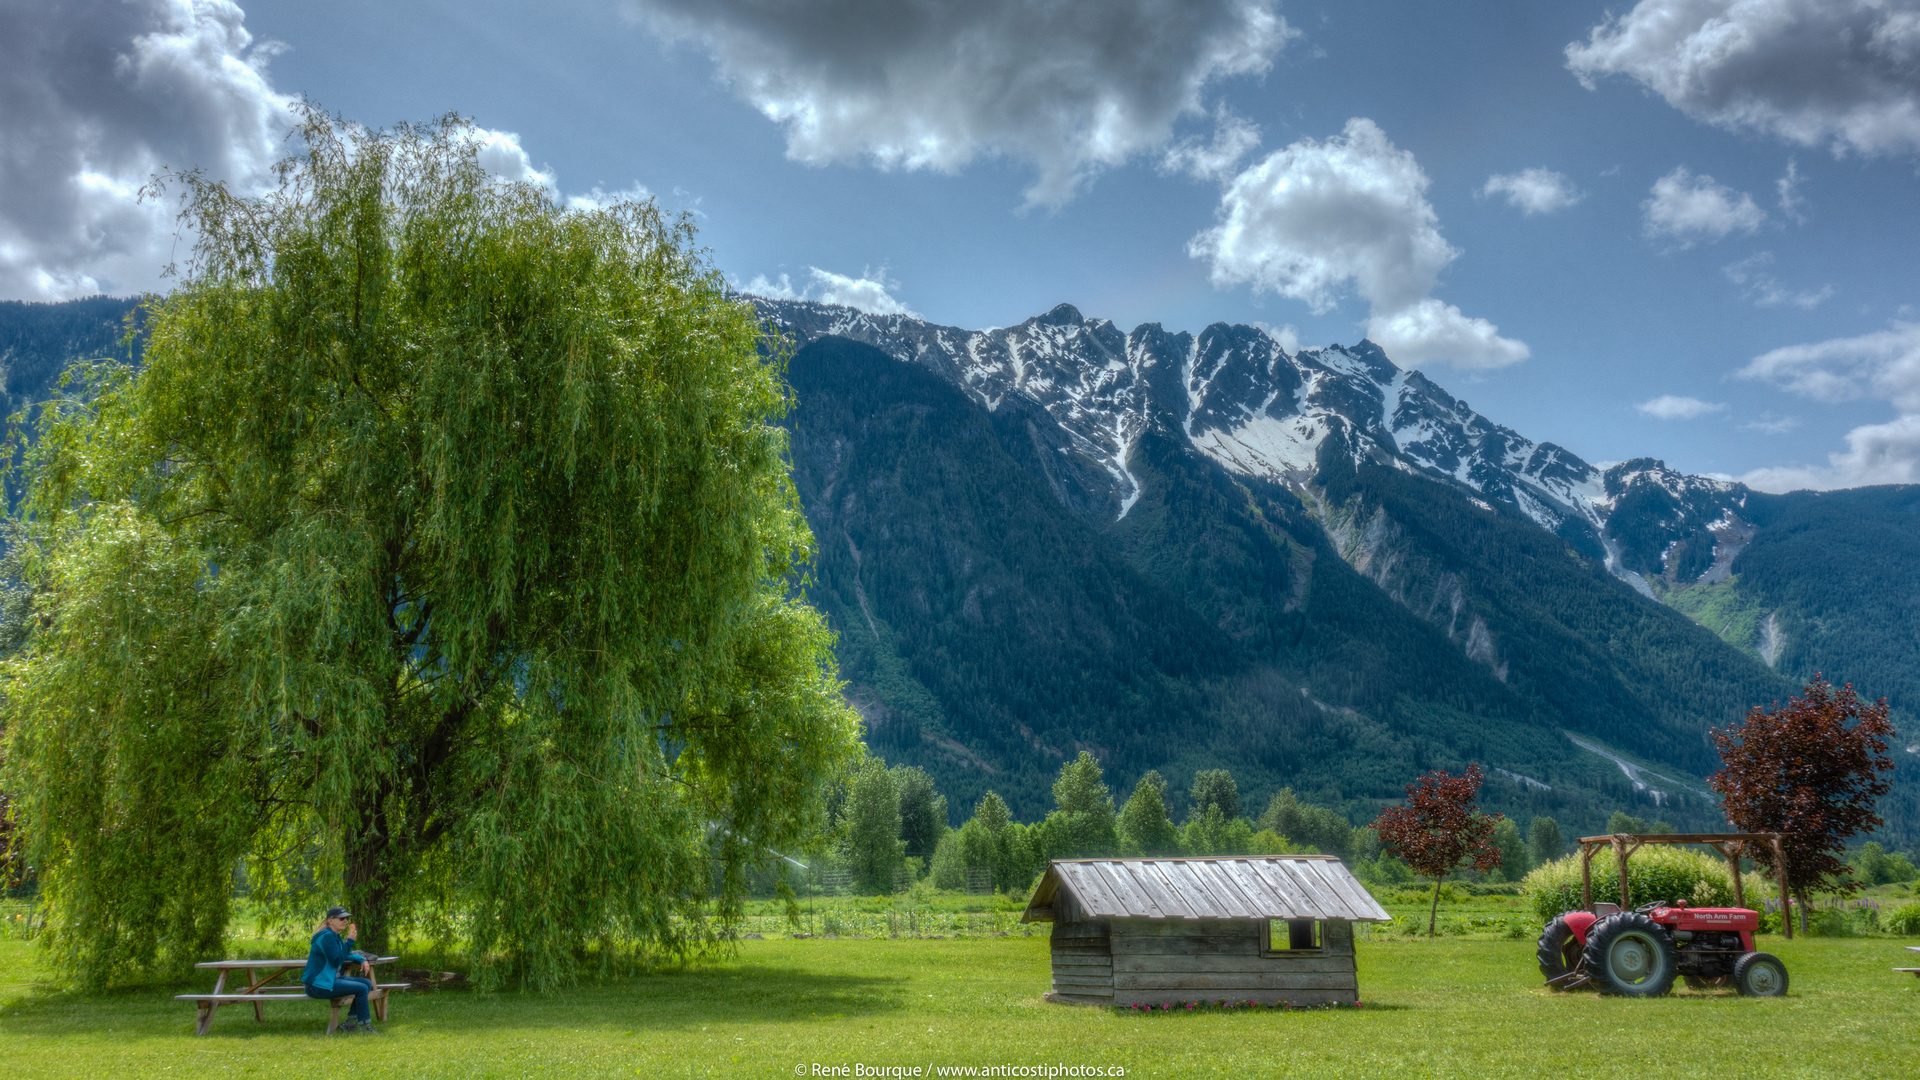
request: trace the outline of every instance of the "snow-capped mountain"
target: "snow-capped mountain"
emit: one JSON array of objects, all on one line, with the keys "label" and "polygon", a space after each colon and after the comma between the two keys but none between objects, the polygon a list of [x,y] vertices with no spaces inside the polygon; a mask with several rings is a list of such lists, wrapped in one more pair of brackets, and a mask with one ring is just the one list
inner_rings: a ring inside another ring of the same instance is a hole
[{"label": "snow-capped mountain", "polygon": [[1072,440],[1068,451],[1097,466],[1109,482],[1109,511],[1124,519],[1141,493],[1128,462],[1141,433],[1156,421],[1176,430],[1197,450],[1234,473],[1304,490],[1313,483],[1329,439],[1337,451],[1463,485],[1481,499],[1506,505],[1606,562],[1607,567],[1647,596],[1650,576],[1680,585],[1721,578],[1751,531],[1738,515],[1747,493],[1740,485],[1679,473],[1647,458],[1601,470],[1554,443],[1538,443],[1481,415],[1418,371],[1401,369],[1372,341],[1290,353],[1256,326],[1213,324],[1196,336],[1146,324],[1124,334],[1109,320],[1088,318],[1066,303],[1013,327],[971,331],[898,315],[878,316],[830,304],[755,299],[762,312],[800,345],[829,334],[861,341],[900,360],[926,365],[992,411],[1015,395],[1043,408]]}]

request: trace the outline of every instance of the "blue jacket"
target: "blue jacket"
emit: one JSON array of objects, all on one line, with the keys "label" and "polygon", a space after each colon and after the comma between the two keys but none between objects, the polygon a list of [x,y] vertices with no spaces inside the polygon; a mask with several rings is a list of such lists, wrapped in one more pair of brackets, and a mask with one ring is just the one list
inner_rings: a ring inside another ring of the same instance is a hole
[{"label": "blue jacket", "polygon": [[324,990],[333,989],[335,978],[340,966],[348,962],[357,943],[353,940],[344,940],[330,928],[324,926],[312,936],[309,956],[301,978],[302,983],[315,988]]}]

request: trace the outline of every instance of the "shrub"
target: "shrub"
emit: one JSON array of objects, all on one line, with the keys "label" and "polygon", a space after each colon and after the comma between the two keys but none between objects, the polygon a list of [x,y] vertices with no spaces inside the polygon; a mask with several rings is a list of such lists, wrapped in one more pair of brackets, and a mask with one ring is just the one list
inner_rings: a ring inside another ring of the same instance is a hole
[{"label": "shrub", "polygon": [[1856,937],[1858,932],[1846,910],[1831,908],[1816,908],[1809,912],[1808,923],[1805,932],[1810,937]]},{"label": "shrub", "polygon": [[[1733,906],[1734,893],[1725,860],[1685,848],[1649,846],[1641,849],[1629,860],[1630,901],[1636,905],[1658,900],[1685,900],[1694,906]],[[1582,898],[1580,856],[1570,855],[1537,868],[1522,881],[1522,889],[1536,915],[1544,922],[1581,906]],[[1595,901],[1618,901],[1618,873],[1610,850],[1595,855],[1592,865],[1592,888]],[[1744,881],[1749,906],[1759,905],[1771,888],[1756,875],[1748,874]]]},{"label": "shrub", "polygon": [[1912,937],[1920,936],[1920,903],[1909,903],[1895,909],[1885,918],[1885,925],[1890,932],[1898,935]]}]

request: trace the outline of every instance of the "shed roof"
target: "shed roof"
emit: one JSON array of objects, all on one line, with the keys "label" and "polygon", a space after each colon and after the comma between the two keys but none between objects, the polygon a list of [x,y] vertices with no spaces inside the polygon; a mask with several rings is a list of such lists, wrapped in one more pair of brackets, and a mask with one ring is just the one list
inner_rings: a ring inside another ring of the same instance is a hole
[{"label": "shed roof", "polygon": [[1391,918],[1336,857],[1321,855],[1053,860],[1030,901],[1021,921],[1053,921],[1056,894],[1065,888],[1089,918],[1207,919],[1328,919],[1388,922]]}]

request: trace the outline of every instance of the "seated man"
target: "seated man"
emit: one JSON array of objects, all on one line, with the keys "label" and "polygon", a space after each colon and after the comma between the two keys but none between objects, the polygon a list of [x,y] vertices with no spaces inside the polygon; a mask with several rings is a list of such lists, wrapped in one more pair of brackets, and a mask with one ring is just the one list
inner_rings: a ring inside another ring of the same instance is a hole
[{"label": "seated man", "polygon": [[371,974],[364,964],[365,957],[355,951],[357,931],[346,908],[336,906],[329,909],[312,937],[309,957],[301,978],[309,998],[330,1000],[350,993],[354,995],[349,1021],[341,1025],[339,1031],[377,1034],[371,1023],[369,996],[374,987],[371,979],[337,975],[339,968],[350,961],[362,960],[364,970]]}]

